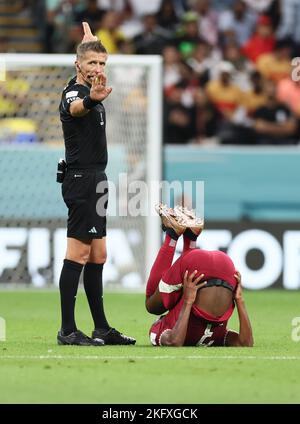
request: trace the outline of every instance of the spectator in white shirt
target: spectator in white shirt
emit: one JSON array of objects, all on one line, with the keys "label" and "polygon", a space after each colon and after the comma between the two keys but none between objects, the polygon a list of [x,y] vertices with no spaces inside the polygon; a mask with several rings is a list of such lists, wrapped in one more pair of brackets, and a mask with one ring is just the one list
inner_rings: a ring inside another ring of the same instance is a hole
[{"label": "spectator in white shirt", "polygon": [[237,0],[234,4],[233,10],[227,10],[221,13],[219,20],[219,29],[225,39],[225,45],[226,43],[226,39],[230,39],[235,38],[238,43],[242,46],[249,39],[253,32],[256,22],[257,18],[257,14],[249,9],[245,3],[241,0]]}]

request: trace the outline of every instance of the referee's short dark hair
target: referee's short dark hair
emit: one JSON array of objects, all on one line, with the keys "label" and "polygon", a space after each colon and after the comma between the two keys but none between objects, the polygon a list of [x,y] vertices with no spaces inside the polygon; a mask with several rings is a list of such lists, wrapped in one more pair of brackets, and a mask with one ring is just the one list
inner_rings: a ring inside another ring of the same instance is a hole
[{"label": "referee's short dark hair", "polygon": [[93,51],[99,53],[106,53],[107,55],[107,52],[103,44],[99,41],[90,41],[92,42],[87,42],[79,44],[77,48],[76,55],[77,53],[77,58],[82,58],[88,50],[89,51]]}]

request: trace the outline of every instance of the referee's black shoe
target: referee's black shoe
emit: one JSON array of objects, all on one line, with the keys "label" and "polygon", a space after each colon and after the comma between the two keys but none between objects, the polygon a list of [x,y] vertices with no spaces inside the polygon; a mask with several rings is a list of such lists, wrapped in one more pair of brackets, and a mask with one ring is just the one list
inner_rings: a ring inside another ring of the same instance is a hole
[{"label": "referee's black shoe", "polygon": [[97,329],[96,329],[92,332],[92,336],[93,340],[99,340],[99,339],[104,341],[105,345],[133,345],[137,342],[134,338],[124,335],[114,328],[110,328],[109,330]]},{"label": "referee's black shoe", "polygon": [[89,346],[103,346],[104,342],[100,337],[95,340],[89,337],[79,330],[77,330],[68,335],[63,335],[62,331],[59,331],[57,337],[57,341],[59,345],[68,345]]}]

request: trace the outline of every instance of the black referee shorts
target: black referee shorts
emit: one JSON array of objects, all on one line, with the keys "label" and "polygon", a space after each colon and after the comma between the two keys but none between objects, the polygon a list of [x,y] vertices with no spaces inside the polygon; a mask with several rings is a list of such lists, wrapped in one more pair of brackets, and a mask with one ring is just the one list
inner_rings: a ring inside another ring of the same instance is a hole
[{"label": "black referee shorts", "polygon": [[108,195],[108,187],[106,173],[95,169],[68,169],[62,185],[62,194],[64,201],[68,208],[67,237],[79,239],[96,239],[106,237],[106,214]]}]

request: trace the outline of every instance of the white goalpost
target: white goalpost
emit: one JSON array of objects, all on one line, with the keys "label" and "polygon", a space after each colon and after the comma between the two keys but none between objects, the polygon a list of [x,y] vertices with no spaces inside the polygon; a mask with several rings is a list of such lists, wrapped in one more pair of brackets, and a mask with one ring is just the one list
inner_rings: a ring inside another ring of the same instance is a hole
[{"label": "white goalpost", "polygon": [[[6,87],[8,103],[11,107],[0,121],[0,163],[4,180],[0,188],[2,203],[0,207],[0,236],[5,233],[2,250],[6,252],[14,245],[19,252],[14,258],[8,253],[0,258],[0,282],[31,283],[37,286],[46,286],[57,282],[56,270],[64,249],[64,225],[67,215],[54,175],[57,159],[63,154],[64,148],[58,109],[61,93],[68,80],[75,74],[75,54],[2,54],[1,58],[2,84]],[[158,184],[162,177],[162,58],[157,56],[110,55],[107,64],[108,85],[113,86],[113,92],[104,103],[107,113],[108,164],[107,175],[117,188],[117,199],[110,198],[108,214],[108,261],[105,278],[106,284],[117,287],[142,289],[160,243],[160,220],[154,213],[154,206],[160,199]],[[134,181],[146,182],[147,198],[140,198],[151,207],[146,216],[126,216],[118,214],[120,204],[118,197],[125,198],[119,183],[119,174],[126,175],[129,184]],[[111,211],[117,209],[117,216]]]}]

